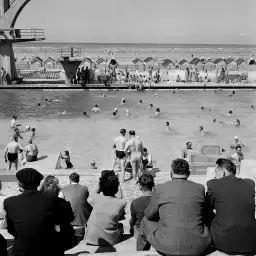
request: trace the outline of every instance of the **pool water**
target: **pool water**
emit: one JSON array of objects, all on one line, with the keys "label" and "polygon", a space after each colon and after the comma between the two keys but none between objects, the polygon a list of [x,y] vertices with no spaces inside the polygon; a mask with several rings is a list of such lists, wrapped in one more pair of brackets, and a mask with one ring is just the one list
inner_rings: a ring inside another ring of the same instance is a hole
[{"label": "pool water", "polygon": [[[56,91],[48,92],[40,90],[11,90],[1,91],[0,98],[0,135],[0,144],[2,151],[11,137],[10,121],[13,115],[18,115],[18,123],[22,124],[21,131],[27,125],[36,128],[36,138],[35,142],[38,146],[41,155],[54,154],[64,150],[70,150],[71,160],[76,168],[89,169],[91,160],[95,160],[99,168],[111,168],[113,157],[112,142],[114,137],[119,135],[119,129],[124,128],[128,131],[133,129],[143,141],[144,145],[153,156],[154,165],[160,169],[166,171],[170,170],[171,161],[181,155],[181,151],[187,141],[192,141],[194,146],[204,143],[219,144],[224,148],[228,148],[234,136],[239,136],[246,146],[244,152],[246,158],[253,158],[256,151],[256,110],[250,108],[251,105],[256,105],[256,92],[251,90],[243,91],[237,91],[234,98],[229,97],[230,91],[177,91],[174,95],[173,91],[145,92],[132,92],[126,91],[104,92],[107,97],[102,97],[102,92],[74,91]],[[238,127],[223,124],[213,123],[214,118],[224,121],[233,121],[238,117],[242,126]],[[154,108],[159,107],[164,114],[157,118],[153,118],[154,112],[147,110],[150,103],[154,104]],[[213,135],[206,137],[201,137],[198,131],[200,124],[205,130]],[[96,103],[103,111],[99,113],[89,112]],[[165,128],[165,121],[170,121],[171,128],[176,132],[167,132]],[[123,106],[119,105],[122,97],[127,98],[127,104]],[[25,139],[20,141],[23,146],[27,143],[27,133],[22,133]],[[111,115],[115,107],[119,108],[117,118]],[[200,109],[201,104],[212,110],[204,112]],[[125,115],[125,109],[131,109],[131,118]],[[220,114],[227,114],[229,110],[233,110],[233,116],[229,117]],[[85,118],[82,113],[87,111],[91,118]],[[143,102],[142,106],[136,106],[139,99]],[[44,98],[54,101],[46,104]],[[66,108],[67,114],[61,114]]]}]

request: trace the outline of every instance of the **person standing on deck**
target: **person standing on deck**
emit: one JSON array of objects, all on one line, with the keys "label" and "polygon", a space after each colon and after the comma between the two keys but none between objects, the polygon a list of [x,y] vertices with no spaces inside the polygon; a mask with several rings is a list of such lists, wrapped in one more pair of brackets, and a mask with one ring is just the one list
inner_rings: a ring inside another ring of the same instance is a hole
[{"label": "person standing on deck", "polygon": [[126,152],[124,151],[125,145],[127,141],[126,134],[126,129],[121,129],[120,131],[120,135],[113,140],[113,147],[115,150],[115,154],[113,164],[113,168],[112,168],[113,170],[116,164],[116,160],[119,159],[120,161],[121,168],[122,172],[122,181],[124,181],[125,170],[126,156]]},{"label": "person standing on deck", "polygon": [[126,144],[124,150],[124,152],[131,152],[130,162],[132,167],[133,175],[134,180],[136,181],[138,175],[138,179],[140,177],[141,173],[142,155],[143,153],[143,145],[142,141],[139,137],[135,137],[135,132],[136,131],[133,130],[129,131],[130,139]]}]

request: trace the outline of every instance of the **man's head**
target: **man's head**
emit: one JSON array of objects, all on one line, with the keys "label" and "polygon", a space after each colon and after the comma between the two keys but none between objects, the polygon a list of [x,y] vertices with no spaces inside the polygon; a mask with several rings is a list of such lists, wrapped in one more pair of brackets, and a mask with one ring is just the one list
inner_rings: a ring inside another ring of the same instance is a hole
[{"label": "man's head", "polygon": [[236,166],[231,160],[223,158],[219,158],[216,162],[216,169],[217,177],[229,176],[233,175],[234,177],[236,174]]},{"label": "man's head", "polygon": [[236,148],[235,148],[238,153],[241,153],[242,149],[241,145],[237,145]]},{"label": "man's head", "polygon": [[192,142],[188,142],[186,143],[187,149],[192,149]]},{"label": "man's head", "polygon": [[120,132],[121,135],[124,136],[126,135],[126,129],[121,129]]},{"label": "man's head", "polygon": [[239,138],[238,140],[238,136],[235,136],[234,139],[235,142],[238,142]]},{"label": "man's head", "polygon": [[17,118],[18,117],[14,115],[13,118],[14,119],[16,120]]},{"label": "man's head", "polygon": [[171,167],[171,177],[173,178],[177,177],[178,178],[180,177],[188,179],[186,178],[188,178],[190,174],[189,165],[187,161],[183,159],[178,158],[178,159],[173,160]]},{"label": "man's head", "polygon": [[130,130],[129,133],[130,136],[135,136],[135,134],[136,134],[134,130]]},{"label": "man's head", "polygon": [[199,130],[200,132],[203,131],[203,126],[199,126]]},{"label": "man's head", "polygon": [[42,174],[36,170],[32,168],[24,168],[16,173],[16,177],[18,181],[19,185],[19,187],[23,190],[36,190],[40,183],[43,179],[44,178]]},{"label": "man's head", "polygon": [[98,108],[98,105],[96,103],[95,107]]},{"label": "man's head", "polygon": [[79,173],[78,175],[75,171],[74,173],[71,173],[69,177],[70,182],[77,183],[79,183],[80,179]]},{"label": "man's head", "polygon": [[146,192],[147,191],[152,191],[152,189],[153,189],[155,185],[153,176],[150,174],[145,174],[141,175],[138,182],[142,191]]}]

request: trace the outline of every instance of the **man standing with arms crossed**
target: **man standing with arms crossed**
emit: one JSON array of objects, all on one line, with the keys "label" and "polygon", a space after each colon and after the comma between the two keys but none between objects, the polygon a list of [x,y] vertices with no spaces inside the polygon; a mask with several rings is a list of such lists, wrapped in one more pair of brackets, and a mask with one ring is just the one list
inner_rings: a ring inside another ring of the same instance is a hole
[{"label": "man standing with arms crossed", "polygon": [[126,154],[124,150],[125,146],[126,143],[128,139],[124,136],[126,136],[126,131],[125,129],[121,129],[120,132],[120,136],[116,137],[113,141],[113,147],[115,150],[115,155],[114,157],[113,168],[112,168],[113,170],[116,164],[116,160],[119,159],[120,161],[121,168],[122,172],[122,182],[124,182],[125,168],[126,158]]}]

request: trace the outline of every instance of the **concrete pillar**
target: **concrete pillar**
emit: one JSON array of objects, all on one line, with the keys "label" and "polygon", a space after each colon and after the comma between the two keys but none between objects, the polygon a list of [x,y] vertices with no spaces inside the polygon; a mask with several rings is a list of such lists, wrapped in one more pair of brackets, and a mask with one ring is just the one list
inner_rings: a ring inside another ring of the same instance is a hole
[{"label": "concrete pillar", "polygon": [[69,80],[70,79],[76,78],[76,76],[77,70],[79,66],[82,62],[82,60],[78,60],[70,61],[69,58],[63,58],[65,59],[60,61],[60,62],[62,65],[64,69],[65,73]]},{"label": "concrete pillar", "polygon": [[0,47],[0,66],[4,68],[6,72],[10,75],[11,80],[13,80],[17,78],[17,72],[15,62],[14,51],[13,53],[12,43],[7,41],[3,42],[1,42]]}]

